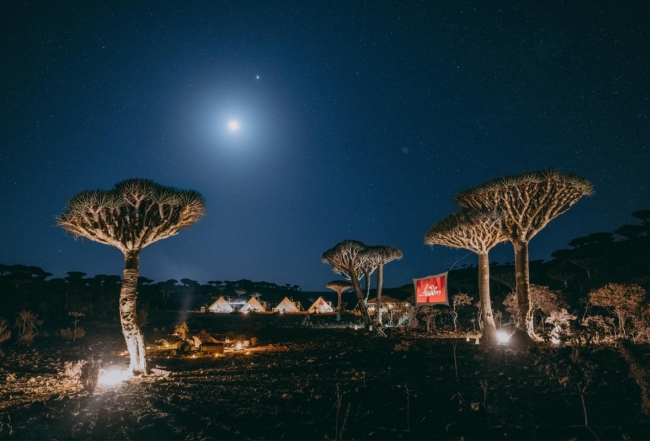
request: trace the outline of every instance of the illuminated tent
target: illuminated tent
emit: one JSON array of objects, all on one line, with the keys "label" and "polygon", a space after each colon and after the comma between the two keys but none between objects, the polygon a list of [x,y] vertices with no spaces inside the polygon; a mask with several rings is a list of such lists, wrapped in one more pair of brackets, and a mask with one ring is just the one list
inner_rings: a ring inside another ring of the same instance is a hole
[{"label": "illuminated tent", "polygon": [[265,312],[265,308],[255,297],[251,297],[249,301],[240,309],[240,312]]},{"label": "illuminated tent", "polygon": [[327,302],[321,297],[320,296],[308,310],[308,313],[323,313],[334,312],[334,310],[331,305],[330,302]]},{"label": "illuminated tent", "polygon": [[225,297],[221,296],[209,307],[210,312],[217,313],[229,313],[233,312],[233,308],[230,305],[224,298]]},{"label": "illuminated tent", "polygon": [[300,312],[300,306],[299,302],[293,302],[286,297],[272,310],[275,312],[287,313]]}]

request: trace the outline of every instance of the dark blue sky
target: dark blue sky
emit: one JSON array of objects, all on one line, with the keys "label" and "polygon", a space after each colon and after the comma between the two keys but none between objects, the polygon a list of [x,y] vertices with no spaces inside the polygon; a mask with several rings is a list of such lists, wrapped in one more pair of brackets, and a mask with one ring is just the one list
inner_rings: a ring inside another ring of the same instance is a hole
[{"label": "dark blue sky", "polygon": [[[5,1],[0,7],[0,181],[2,188],[0,263],[37,265],[59,276],[70,270],[120,275],[123,261],[119,250],[68,235],[53,222],[71,196],[85,189],[108,188],[124,178],[141,177],[203,193],[207,201],[207,215],[198,225],[143,251],[141,274],[157,280],[187,277],[201,281],[247,279],[302,285],[303,289],[319,290],[336,276],[320,260],[321,253],[345,238],[402,248],[405,259],[387,266],[386,283],[390,287],[442,270],[468,252],[425,247],[422,237],[430,225],[455,209],[452,198],[458,191],[494,177],[552,166],[592,180],[596,193],[550,224],[531,242],[531,258],[546,258],[573,238],[635,222],[629,213],[650,207],[650,80],[650,6],[645,2],[405,2],[297,1],[113,2]],[[510,245],[495,248],[490,260],[512,261]],[[242,129],[235,134],[227,132],[227,120],[239,119]],[[474,263],[473,256],[460,263]]]}]

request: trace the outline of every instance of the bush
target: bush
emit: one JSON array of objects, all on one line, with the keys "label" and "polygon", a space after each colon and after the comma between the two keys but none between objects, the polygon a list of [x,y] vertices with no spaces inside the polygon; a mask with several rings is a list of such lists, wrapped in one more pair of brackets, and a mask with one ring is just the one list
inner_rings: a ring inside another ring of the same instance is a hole
[{"label": "bush", "polygon": [[100,367],[100,363],[92,359],[83,364],[81,371],[80,380],[82,386],[89,394],[93,393],[97,385],[99,377]]},{"label": "bush", "polygon": [[63,339],[71,341],[76,341],[76,339],[79,339],[85,336],[85,330],[81,327],[77,327],[76,330],[70,329],[72,328],[62,329],[60,330],[60,334]]},{"label": "bush", "polygon": [[87,363],[85,360],[81,360],[74,362],[64,362],[64,370],[63,374],[67,377],[72,379],[79,380],[81,376],[83,366]]}]

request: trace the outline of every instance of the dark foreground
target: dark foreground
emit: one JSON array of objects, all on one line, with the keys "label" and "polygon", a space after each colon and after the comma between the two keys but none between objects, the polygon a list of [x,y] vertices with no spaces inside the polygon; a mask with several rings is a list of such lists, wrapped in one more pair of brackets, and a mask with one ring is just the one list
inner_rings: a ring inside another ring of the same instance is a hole
[{"label": "dark foreground", "polygon": [[[47,342],[22,352],[13,348],[3,360],[0,378],[0,439],[596,439],[584,425],[583,403],[577,388],[587,386],[584,397],[591,429],[601,439],[650,439],[650,416],[642,414],[641,389],[629,375],[630,367],[613,346],[589,350],[539,348],[520,354],[504,346],[488,350],[463,339],[457,342],[458,377],[455,371],[452,340],[394,335],[384,338],[373,338],[359,330],[300,326],[303,317],[194,315],[187,320],[191,330],[257,337],[262,345],[285,346],[288,350],[213,358],[154,358],[151,366],[171,372],[171,376],[132,380],[117,387],[99,389],[91,396],[71,384],[63,385],[62,362],[100,354],[104,363],[122,361],[117,353],[124,349],[118,329],[105,330],[103,336],[91,334],[78,345]],[[650,367],[648,347],[636,347],[636,357]],[[311,324],[335,324],[334,317],[317,317]],[[161,329],[153,333],[153,324],[146,330],[151,340],[165,336]],[[177,317],[158,318],[171,324]]]}]

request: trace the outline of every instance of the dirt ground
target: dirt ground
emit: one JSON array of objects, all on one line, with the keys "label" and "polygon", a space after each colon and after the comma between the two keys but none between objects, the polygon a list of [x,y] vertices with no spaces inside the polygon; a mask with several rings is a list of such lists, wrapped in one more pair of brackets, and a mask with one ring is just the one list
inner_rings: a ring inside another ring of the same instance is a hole
[{"label": "dirt ground", "polygon": [[[56,340],[38,342],[31,348],[6,347],[0,370],[0,439],[596,439],[584,425],[583,404],[577,387],[587,385],[584,397],[589,426],[600,439],[650,439],[650,416],[642,414],[641,389],[629,375],[629,366],[615,347],[599,347],[594,351],[539,347],[529,352],[517,352],[505,346],[487,349],[463,338],[456,340],[390,332],[386,338],[377,338],[348,326],[336,328],[335,316],[312,317],[308,326],[303,325],[304,316],[274,316],[193,314],[186,319],[192,333],[203,329],[218,337],[245,338],[256,337],[261,345],[273,345],[270,352],[228,354],[218,357],[170,356],[162,351],[152,355],[150,366],[171,373],[128,381],[119,386],[99,388],[90,396],[75,381],[62,375],[64,362],[100,356],[103,364],[127,364],[119,327],[114,326],[91,333],[76,345]],[[178,315],[159,316],[143,330],[150,345],[169,334],[179,319]],[[650,347],[635,347],[639,359],[650,367]],[[349,317],[343,319],[351,326],[357,318]],[[454,360],[454,341],[456,345],[457,375]]]}]

